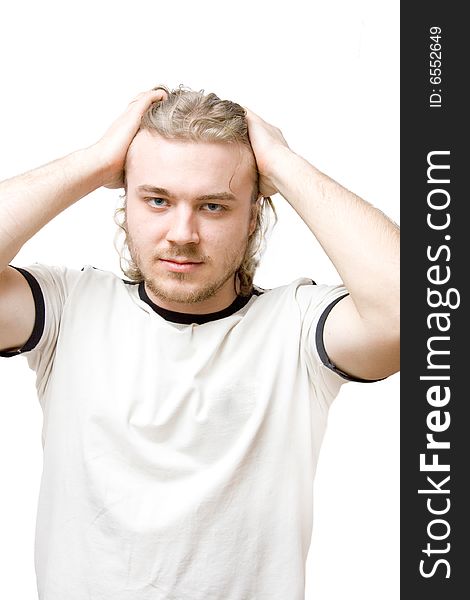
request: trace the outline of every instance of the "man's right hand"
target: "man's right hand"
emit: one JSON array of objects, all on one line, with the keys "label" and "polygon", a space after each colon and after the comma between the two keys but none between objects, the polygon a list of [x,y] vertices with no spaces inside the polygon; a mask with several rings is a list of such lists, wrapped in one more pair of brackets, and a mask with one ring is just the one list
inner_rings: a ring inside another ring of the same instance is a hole
[{"label": "man's right hand", "polygon": [[97,151],[104,163],[103,180],[103,185],[108,188],[118,188],[123,187],[124,183],[123,178],[124,173],[123,170],[128,149],[132,141],[140,127],[142,116],[152,103],[162,100],[167,99],[167,94],[163,89],[159,88],[141,93],[129,104],[127,108],[112,124],[100,140],[94,145],[93,149]]},{"label": "man's right hand", "polygon": [[12,178],[0,183],[0,350],[21,348],[33,329],[35,318],[35,306],[31,290],[25,278],[16,270],[8,266],[26,241],[57,215],[83,197],[101,186],[116,188],[123,186],[123,171],[129,146],[140,127],[142,116],[152,103],[167,98],[164,89],[155,89],[140,94],[129,105],[125,112],[117,118],[97,143],[24,174]]}]

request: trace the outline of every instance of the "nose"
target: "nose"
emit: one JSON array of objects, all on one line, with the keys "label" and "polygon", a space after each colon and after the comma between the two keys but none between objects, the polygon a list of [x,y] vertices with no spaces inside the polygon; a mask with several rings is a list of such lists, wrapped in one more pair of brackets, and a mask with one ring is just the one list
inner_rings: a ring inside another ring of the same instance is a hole
[{"label": "nose", "polygon": [[167,241],[178,245],[195,244],[199,243],[199,237],[196,217],[191,209],[186,207],[175,211],[172,217],[166,237]]}]

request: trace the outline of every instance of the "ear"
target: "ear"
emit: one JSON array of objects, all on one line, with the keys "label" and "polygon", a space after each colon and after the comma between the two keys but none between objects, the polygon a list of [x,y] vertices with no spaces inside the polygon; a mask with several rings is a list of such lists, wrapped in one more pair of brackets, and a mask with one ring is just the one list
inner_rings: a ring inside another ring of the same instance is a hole
[{"label": "ear", "polygon": [[258,199],[251,205],[251,211],[249,229],[249,237],[253,234],[256,229],[257,224],[257,220],[260,209],[260,204],[262,199],[262,195],[259,195]]}]

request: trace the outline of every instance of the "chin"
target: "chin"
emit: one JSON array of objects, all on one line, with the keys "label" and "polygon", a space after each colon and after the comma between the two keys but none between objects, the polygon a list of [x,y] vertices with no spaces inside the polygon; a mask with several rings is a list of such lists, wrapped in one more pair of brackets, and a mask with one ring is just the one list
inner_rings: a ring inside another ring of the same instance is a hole
[{"label": "chin", "polygon": [[149,290],[153,293],[156,298],[166,302],[171,302],[183,304],[194,304],[206,300],[211,297],[220,289],[212,283],[200,284],[192,284],[186,281],[175,282],[164,284],[160,281],[146,279],[145,282]]}]

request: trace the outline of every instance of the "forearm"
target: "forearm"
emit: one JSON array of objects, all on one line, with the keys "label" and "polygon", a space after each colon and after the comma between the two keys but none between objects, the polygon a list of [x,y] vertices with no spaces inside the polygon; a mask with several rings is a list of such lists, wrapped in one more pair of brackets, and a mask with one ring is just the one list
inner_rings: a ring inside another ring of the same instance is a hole
[{"label": "forearm", "polygon": [[304,159],[285,148],[281,150],[271,178],[277,188],[308,226],[330,258],[347,288],[358,312],[362,318],[370,320],[384,320],[384,314],[396,319],[398,313],[399,295],[399,228],[379,210],[346,189],[311,165]]},{"label": "forearm", "polygon": [[104,165],[101,164],[99,153],[95,147],[91,147],[78,151],[26,173],[0,183],[0,273],[11,261],[26,241],[57,215],[81,198],[102,185],[105,179]]}]

